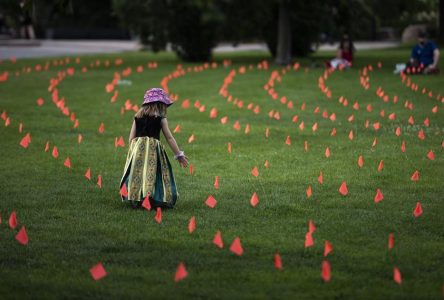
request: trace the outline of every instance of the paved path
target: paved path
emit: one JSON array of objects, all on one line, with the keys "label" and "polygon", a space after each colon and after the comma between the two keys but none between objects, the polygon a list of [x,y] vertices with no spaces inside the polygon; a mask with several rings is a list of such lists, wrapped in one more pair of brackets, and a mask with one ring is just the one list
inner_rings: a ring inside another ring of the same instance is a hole
[{"label": "paved path", "polygon": [[[131,41],[109,40],[105,41],[101,40],[81,40],[77,41],[67,40],[43,40],[32,43],[18,40],[10,40],[8,41],[0,41],[0,59],[7,59],[13,56],[19,58],[46,57],[89,54],[102,53],[116,53],[128,51],[136,51],[140,49],[140,45],[138,41]],[[262,43],[254,44],[241,44],[235,48],[230,44],[221,44],[213,50],[220,53],[239,51],[268,51],[266,45]],[[379,49],[399,46],[399,42],[356,42],[355,46],[358,50],[365,49]],[[332,45],[322,45],[319,50],[334,50],[338,47],[337,43]]]}]

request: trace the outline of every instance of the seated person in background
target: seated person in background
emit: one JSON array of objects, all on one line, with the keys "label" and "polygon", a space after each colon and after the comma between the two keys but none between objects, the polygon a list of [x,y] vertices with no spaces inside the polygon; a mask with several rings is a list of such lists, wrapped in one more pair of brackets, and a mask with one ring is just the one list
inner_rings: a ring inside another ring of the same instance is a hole
[{"label": "seated person in background", "polygon": [[426,32],[421,32],[418,37],[418,43],[412,50],[411,57],[406,69],[407,73],[417,73],[432,74],[439,73],[438,64],[440,54],[436,44],[428,40]]},{"label": "seated person in background", "polygon": [[336,58],[326,62],[326,67],[329,68],[335,68],[333,69],[342,68],[347,68],[352,66],[353,56],[353,54],[355,50],[353,43],[350,38],[348,34],[344,34],[340,42],[339,48],[338,49]]}]

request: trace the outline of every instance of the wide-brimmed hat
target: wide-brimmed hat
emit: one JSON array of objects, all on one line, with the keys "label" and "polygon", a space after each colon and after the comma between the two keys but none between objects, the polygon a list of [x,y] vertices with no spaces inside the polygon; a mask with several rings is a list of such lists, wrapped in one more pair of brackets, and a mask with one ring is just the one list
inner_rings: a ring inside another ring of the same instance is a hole
[{"label": "wide-brimmed hat", "polygon": [[157,102],[161,102],[169,106],[174,103],[168,96],[166,92],[163,89],[159,88],[153,88],[148,90],[147,90],[144,96],[144,100],[142,105]]}]

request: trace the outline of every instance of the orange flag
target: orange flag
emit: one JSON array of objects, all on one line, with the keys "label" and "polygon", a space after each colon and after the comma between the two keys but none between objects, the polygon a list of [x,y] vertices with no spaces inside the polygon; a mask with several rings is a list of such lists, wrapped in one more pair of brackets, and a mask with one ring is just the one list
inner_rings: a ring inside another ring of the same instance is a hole
[{"label": "orange flag", "polygon": [[5,126],[6,127],[10,125],[10,119],[8,116],[5,121],[4,127]]},{"label": "orange flag", "polygon": [[250,130],[250,124],[247,123],[245,129],[245,134],[249,134]]},{"label": "orange flag", "polygon": [[310,198],[312,195],[312,190],[311,185],[309,185],[306,190],[306,194],[307,198]]},{"label": "orange flag", "polygon": [[188,143],[192,143],[195,139],[195,135],[193,133],[188,139]]},{"label": "orange flag", "polygon": [[321,170],[320,173],[318,177],[318,181],[320,185],[321,184],[322,186],[323,182],[323,173]]},{"label": "orange flag", "polygon": [[54,146],[52,152],[52,156],[55,158],[57,158],[59,154],[58,155],[58,150],[56,146]]},{"label": "orange flag", "polygon": [[235,254],[239,256],[241,256],[242,255],[244,251],[242,247],[241,242],[239,237],[236,237],[233,241],[230,247],[230,251]]},{"label": "orange flag", "polygon": [[220,231],[217,231],[213,239],[213,244],[215,244],[219,249],[220,247],[220,249],[224,247],[224,246],[221,233]]},{"label": "orange flag", "polygon": [[286,139],[285,144],[287,145],[291,145],[291,143],[290,136],[287,136]]},{"label": "orange flag", "polygon": [[402,141],[401,148],[401,152],[403,152],[404,153],[406,149],[405,142],[406,141]]},{"label": "orange flag", "polygon": [[417,170],[412,174],[411,179],[413,181],[418,181],[419,179],[419,171]]},{"label": "orange flag", "polygon": [[17,221],[16,212],[14,211],[10,214],[9,221],[8,219],[9,226],[11,229],[15,229],[17,226]]},{"label": "orange flag", "polygon": [[219,177],[217,176],[215,176],[214,187],[216,190],[219,188]]},{"label": "orange flag", "polygon": [[345,181],[343,182],[342,183],[339,189],[340,194],[343,194],[341,195],[346,196],[348,194],[348,190],[346,182]]},{"label": "orange flag", "polygon": [[350,140],[353,140],[354,137],[353,132],[354,131],[350,130],[348,137]]},{"label": "orange flag", "polygon": [[189,99],[185,99],[182,103],[181,107],[185,109],[189,108],[190,103]]},{"label": "orange flag", "polygon": [[274,257],[274,265],[276,269],[281,270],[283,269],[282,264],[281,256],[277,253],[276,253]]},{"label": "orange flag", "polygon": [[22,139],[20,143],[20,145],[24,148],[28,148],[30,141],[31,143],[31,138],[29,133],[27,133]]},{"label": "orange flag", "polygon": [[107,275],[107,273],[102,264],[100,262],[95,265],[89,270],[92,277],[96,281],[101,279]]},{"label": "orange flag", "polygon": [[39,97],[36,101],[36,102],[38,106],[42,106],[44,103],[44,99],[40,98]]},{"label": "orange flag", "polygon": [[162,211],[160,207],[157,207],[156,211],[155,220],[159,225],[162,221]]},{"label": "orange flag", "polygon": [[358,165],[361,169],[362,168],[364,163],[362,155],[361,154],[358,158]]},{"label": "orange flag", "polygon": [[314,245],[314,242],[312,236],[312,232],[308,231],[305,236],[305,240],[304,247],[306,248],[310,247]]},{"label": "orange flag", "polygon": [[434,154],[432,150],[430,150],[427,154],[428,159],[430,160],[434,160],[435,158]]},{"label": "orange flag", "polygon": [[330,154],[330,150],[328,146],[325,151],[325,155],[328,159],[329,158],[331,153]]},{"label": "orange flag", "polygon": [[78,134],[78,144],[80,144],[82,142],[83,138],[84,137],[80,134]]},{"label": "orange flag", "polygon": [[250,204],[253,208],[254,207],[259,203],[259,199],[256,193],[257,192],[254,192],[250,200]]},{"label": "orange flag", "polygon": [[259,176],[259,172],[257,167],[256,166],[251,170],[251,174],[255,177],[258,177]]},{"label": "orange flag", "polygon": [[226,124],[228,122],[228,118],[226,115],[224,118],[223,116],[220,120],[221,124]]},{"label": "orange flag", "polygon": [[91,173],[90,168],[88,168],[85,174],[85,176],[89,181],[91,178]]},{"label": "orange flag", "polygon": [[100,189],[102,186],[102,176],[100,175],[98,175],[97,184],[97,185]]},{"label": "orange flag", "polygon": [[265,133],[266,138],[270,137],[269,136],[269,129],[267,126]]},{"label": "orange flag", "polygon": [[308,225],[308,232],[311,233],[315,232],[316,228],[314,222],[311,220],[309,220]]},{"label": "orange flag", "polygon": [[233,126],[234,129],[239,131],[240,129],[240,125],[239,121],[235,121],[234,125]]},{"label": "orange flag", "polygon": [[205,204],[211,208],[214,208],[216,206],[217,202],[217,200],[211,195],[210,195],[205,202]]},{"label": "orange flag", "polygon": [[15,238],[19,243],[23,245],[27,245],[29,240],[26,232],[25,227],[23,224],[21,228],[19,231],[16,235]]},{"label": "orange flag", "polygon": [[388,249],[391,250],[394,246],[394,237],[393,233],[390,233],[388,239]]},{"label": "orange flag", "polygon": [[378,172],[381,172],[383,170],[384,166],[383,160],[382,159],[379,163],[378,168]]},{"label": "orange flag", "polygon": [[418,133],[418,138],[422,140],[426,139],[425,138],[425,134],[423,130],[421,129]]},{"label": "orange flag", "polygon": [[398,268],[394,267],[393,272],[393,278],[396,283],[400,284],[402,283],[402,279],[401,274]]},{"label": "orange flag", "polygon": [[188,273],[185,266],[183,262],[180,262],[176,270],[176,272],[174,278],[175,282],[178,282],[184,279],[188,276]]},{"label": "orange flag", "polygon": [[188,230],[190,234],[193,233],[196,228],[196,223],[195,216],[193,216],[189,221],[188,226]]},{"label": "orange flag", "polygon": [[181,126],[178,124],[173,131],[173,133],[179,133],[181,130]]},{"label": "orange flag", "polygon": [[144,199],[142,203],[142,207],[143,207],[149,211],[150,209],[151,211],[151,205],[149,199],[149,195],[147,195]]},{"label": "orange flag", "polygon": [[413,213],[415,217],[418,217],[422,215],[423,211],[422,207],[420,202],[417,202],[416,206]]},{"label": "orange flag", "polygon": [[269,164],[268,160],[265,160],[264,165],[264,166],[267,170],[269,168]]},{"label": "orange flag", "polygon": [[323,253],[324,257],[325,257],[331,252],[333,251],[333,247],[331,243],[327,240],[325,242],[324,251],[324,255]]},{"label": "orange flag", "polygon": [[193,175],[194,171],[194,168],[192,164],[190,164],[189,167],[189,171],[190,175]]},{"label": "orange flag", "polygon": [[232,145],[229,141],[228,145],[228,149],[227,149],[229,154],[233,153],[232,152]]},{"label": "orange flag", "polygon": [[68,168],[71,168],[71,164],[70,161],[69,156],[65,159],[64,164],[64,166]]},{"label": "orange flag", "polygon": [[331,272],[330,263],[328,261],[324,260],[322,263],[322,267],[321,276],[324,282],[326,282],[330,281],[331,277]]},{"label": "orange flag", "polygon": [[212,108],[210,111],[210,118],[214,119],[215,118],[217,117],[217,110],[216,108]]},{"label": "orange flag", "polygon": [[128,193],[127,189],[126,184],[123,184],[122,187],[121,187],[119,192],[121,196],[126,198],[127,196],[128,198]]},{"label": "orange flag", "polygon": [[103,121],[100,125],[98,130],[100,134],[103,134],[105,130],[104,124]]},{"label": "orange flag", "polygon": [[401,132],[401,128],[399,127],[397,127],[395,131],[396,136],[400,136]]},{"label": "orange flag", "polygon": [[377,189],[376,194],[374,198],[374,202],[377,203],[383,200],[384,198],[384,197],[380,189]]}]

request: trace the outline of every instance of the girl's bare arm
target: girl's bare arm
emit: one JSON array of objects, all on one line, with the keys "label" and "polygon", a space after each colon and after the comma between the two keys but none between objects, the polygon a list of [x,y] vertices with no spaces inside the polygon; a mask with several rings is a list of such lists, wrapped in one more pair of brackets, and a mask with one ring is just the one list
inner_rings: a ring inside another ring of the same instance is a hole
[{"label": "girl's bare arm", "polygon": [[187,156],[180,156],[181,152],[168,126],[167,118],[163,118],[161,122],[162,130],[163,133],[170,147],[177,158],[179,162],[182,167],[186,167],[188,165],[188,161],[186,157]]},{"label": "girl's bare arm", "polygon": [[128,143],[130,144],[133,138],[134,140],[136,133],[136,126],[135,121],[133,121],[129,136]]}]

